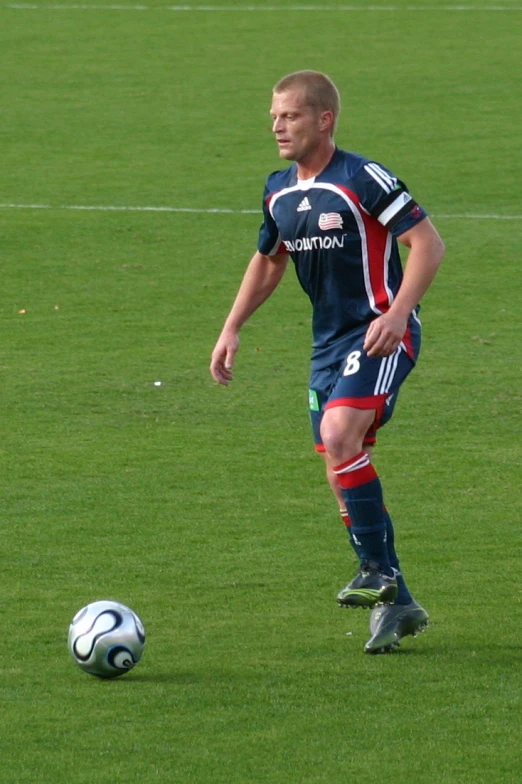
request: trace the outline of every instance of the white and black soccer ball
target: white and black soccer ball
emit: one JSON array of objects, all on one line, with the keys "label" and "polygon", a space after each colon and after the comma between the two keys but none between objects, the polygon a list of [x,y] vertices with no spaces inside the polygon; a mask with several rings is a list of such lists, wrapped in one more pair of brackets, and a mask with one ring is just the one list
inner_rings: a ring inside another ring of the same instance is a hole
[{"label": "white and black soccer ball", "polygon": [[126,605],[110,600],[101,600],[89,604],[81,609],[74,617],[69,627],[68,640],[69,651],[79,667],[87,673],[103,678],[114,678],[127,672],[135,666],[141,658],[145,643],[145,629],[138,615]]}]

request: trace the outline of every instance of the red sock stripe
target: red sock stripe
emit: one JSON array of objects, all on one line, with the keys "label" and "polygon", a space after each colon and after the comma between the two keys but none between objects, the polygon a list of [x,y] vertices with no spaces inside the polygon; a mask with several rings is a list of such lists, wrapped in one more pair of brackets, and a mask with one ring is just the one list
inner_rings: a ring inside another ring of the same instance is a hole
[{"label": "red sock stripe", "polygon": [[344,489],[349,489],[357,487],[370,482],[377,478],[377,474],[368,456],[365,452],[361,452],[360,454],[345,463],[338,465],[333,469],[338,479],[340,486]]}]

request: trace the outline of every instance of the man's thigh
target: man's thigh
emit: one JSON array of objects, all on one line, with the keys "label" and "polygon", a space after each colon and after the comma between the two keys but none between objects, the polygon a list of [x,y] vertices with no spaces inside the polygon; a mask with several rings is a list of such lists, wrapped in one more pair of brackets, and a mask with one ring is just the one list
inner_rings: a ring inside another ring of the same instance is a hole
[{"label": "man's thigh", "polygon": [[355,339],[343,361],[323,369],[312,372],[309,392],[311,420],[316,450],[320,452],[324,451],[320,434],[320,426],[324,411],[337,406],[345,406],[376,411],[374,420],[365,437],[364,444],[369,446],[375,443],[376,430],[387,422],[392,416],[400,386],[414,367],[414,363],[402,345],[389,357],[382,358],[368,357],[363,348],[364,334]]}]

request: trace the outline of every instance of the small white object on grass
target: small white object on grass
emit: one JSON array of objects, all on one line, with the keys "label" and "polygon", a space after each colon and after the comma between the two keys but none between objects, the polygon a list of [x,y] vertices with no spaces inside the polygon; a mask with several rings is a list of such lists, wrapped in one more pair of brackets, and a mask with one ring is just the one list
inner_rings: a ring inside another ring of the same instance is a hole
[{"label": "small white object on grass", "polygon": [[162,382],[160,381],[156,381],[155,380],[154,385],[158,387],[162,385]]}]

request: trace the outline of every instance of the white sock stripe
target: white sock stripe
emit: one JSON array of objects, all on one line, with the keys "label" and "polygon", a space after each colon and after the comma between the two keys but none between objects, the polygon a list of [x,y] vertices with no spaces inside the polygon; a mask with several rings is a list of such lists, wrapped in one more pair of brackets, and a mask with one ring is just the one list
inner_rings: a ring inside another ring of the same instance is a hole
[{"label": "white sock stripe", "polygon": [[334,473],[337,475],[346,474],[364,467],[370,463],[370,457],[365,453],[357,460],[340,469],[334,469]]}]

